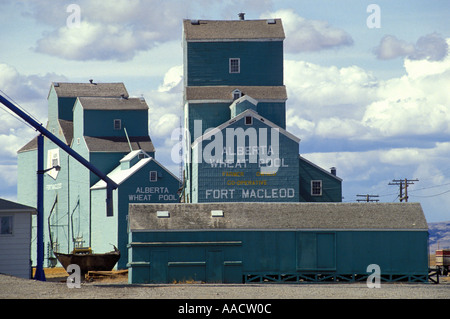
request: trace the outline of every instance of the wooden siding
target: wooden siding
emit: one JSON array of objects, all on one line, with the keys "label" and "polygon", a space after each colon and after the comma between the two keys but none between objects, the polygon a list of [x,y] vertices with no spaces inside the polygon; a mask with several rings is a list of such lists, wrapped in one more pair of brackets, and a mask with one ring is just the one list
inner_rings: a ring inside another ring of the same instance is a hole
[{"label": "wooden siding", "polygon": [[[216,163],[206,162],[205,158],[197,159],[198,153],[204,154],[209,144],[213,146],[213,141],[205,140],[201,144],[196,144],[193,148],[192,181],[194,195],[191,202],[252,201],[266,201],[271,202],[288,201],[299,202],[298,175],[298,143],[282,133],[278,134],[279,142],[279,155],[275,164],[277,170],[275,174],[267,175],[261,175],[261,166],[266,164],[260,164],[261,156],[261,148],[256,155],[257,163],[251,163],[249,155],[245,156],[246,162],[239,162],[236,155],[232,163],[226,164],[227,157],[224,153]],[[245,117],[243,117],[222,130],[223,140],[223,148],[227,147],[226,129],[232,129],[253,130],[257,137],[257,143],[261,143],[261,134],[267,134],[267,143],[263,152],[267,152],[267,148],[273,146],[271,139],[271,126],[254,117],[252,126],[244,125]],[[226,152],[237,154],[245,151],[241,148],[238,152],[238,146],[235,140],[233,149]],[[245,145],[249,150],[254,151],[253,147],[260,144],[251,145],[247,137]],[[215,151],[224,151],[220,149]]]},{"label": "wooden siding", "polygon": [[[427,247],[427,231],[421,231],[292,231],[278,231],[246,230],[234,231],[158,232],[150,231],[144,232],[130,232],[129,237],[129,251],[130,255],[129,283],[159,283],[184,282],[192,280],[207,282],[241,283],[254,276],[278,278],[291,277],[295,281],[300,276],[312,276],[325,273],[332,278],[344,277],[350,280],[356,276],[364,278],[368,276],[367,265],[376,264],[380,266],[382,277],[393,276],[411,278],[417,276],[426,281],[428,270]],[[223,275],[219,278],[209,276],[207,271],[215,267]],[[220,253],[220,258],[212,259],[209,252]],[[157,266],[159,271],[154,271]]]},{"label": "wooden siding", "polygon": [[0,213],[0,216],[13,216],[13,235],[0,235],[0,273],[6,274],[28,279],[31,277],[31,264],[30,260],[31,246],[31,213],[20,212],[22,213]]},{"label": "wooden siding", "polygon": [[[342,180],[321,168],[299,156],[299,173],[300,201],[311,202],[342,202]],[[312,180],[322,181],[322,194],[317,196],[312,195],[311,188],[311,182]]]},{"label": "wooden siding", "polygon": [[[201,43],[191,42],[187,44],[187,66],[186,85],[191,86],[226,85],[283,86],[283,41],[271,41],[269,42],[203,42]],[[232,74],[229,73],[229,58],[240,58],[240,73]]]}]

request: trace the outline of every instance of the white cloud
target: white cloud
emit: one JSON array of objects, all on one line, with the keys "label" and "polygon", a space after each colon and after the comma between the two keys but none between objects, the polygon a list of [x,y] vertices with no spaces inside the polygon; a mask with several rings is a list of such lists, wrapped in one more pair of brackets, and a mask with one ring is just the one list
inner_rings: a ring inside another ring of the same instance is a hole
[{"label": "white cloud", "polygon": [[117,24],[102,24],[97,22],[93,23],[86,21],[82,21],[79,27],[69,28],[65,26],[53,32],[46,37],[38,41],[36,49],[39,52],[74,60],[106,60],[110,59],[125,60],[129,60],[139,51],[146,50],[155,45],[154,40],[158,38],[158,34],[156,32],[140,30],[134,30],[127,26],[121,26]]},{"label": "white cloud", "polygon": [[68,4],[57,4],[44,0],[31,3],[24,3],[28,8],[30,15],[40,22],[52,28],[36,43],[35,51],[71,60],[113,60],[124,61],[132,59],[139,52],[148,50],[157,46],[162,43],[174,40],[180,36],[181,22],[189,7],[189,3],[171,0],[165,1],[117,0],[113,4],[97,0],[77,1],[80,11],[80,26],[67,25],[67,21],[74,12],[66,12]]},{"label": "white cloud", "polygon": [[356,202],[356,194],[366,194],[379,195],[380,202],[398,202],[399,187],[388,185],[395,179],[419,179],[408,188],[409,202],[420,202],[428,221],[440,221],[449,219],[448,209],[442,208],[450,206],[450,197],[446,191],[450,190],[450,168],[447,163],[450,156],[450,142],[444,143],[436,143],[433,147],[425,149],[416,147],[380,149],[367,151],[315,153],[301,154],[307,159],[324,168],[337,166],[337,175],[343,179],[343,190],[344,202]]},{"label": "white cloud", "polygon": [[263,18],[281,18],[286,35],[285,46],[286,51],[291,53],[307,51],[317,51],[342,46],[353,45],[353,39],[348,33],[341,29],[329,25],[327,21],[313,20],[309,20],[302,17],[297,14],[291,9],[283,9],[272,13],[266,13],[260,16]]},{"label": "white cloud", "polygon": [[183,90],[182,84],[183,82],[183,78],[182,74],[183,70],[181,66],[174,66],[167,71],[164,77],[163,83],[155,90],[153,90],[145,94],[147,103],[149,106],[149,124],[151,137],[154,138],[163,139],[169,137],[170,139],[171,132],[179,127],[183,112],[182,98]]},{"label": "white cloud", "polygon": [[423,138],[428,136],[432,139],[437,135],[450,137],[450,91],[445,89],[450,87],[450,56],[443,60],[435,61],[405,59],[405,75],[387,80],[378,80],[365,70],[355,66],[338,68],[334,66],[326,67],[302,61],[285,61],[285,83],[287,87],[289,99],[287,103],[288,109],[287,126],[303,140],[314,137],[329,138],[345,138],[351,140],[367,140],[382,141],[390,137],[398,137],[411,140],[412,136]]},{"label": "white cloud", "polygon": [[445,39],[436,33],[432,33],[421,37],[417,40],[416,44],[408,43],[399,39],[392,35],[387,35],[382,38],[379,45],[374,50],[375,55],[376,53],[377,58],[385,60],[400,57],[406,57],[412,60],[419,60],[426,59],[432,61],[442,61],[447,55],[448,49],[448,45]]},{"label": "white cloud", "polygon": [[[38,122],[46,124],[47,118],[47,96],[51,82],[66,79],[62,76],[51,73],[43,75],[25,75],[21,74],[13,67],[7,64],[0,64],[0,87],[5,97],[17,105]],[[32,128],[5,106],[1,104],[0,109],[0,141],[0,160],[9,161],[16,158],[16,152],[37,134],[34,128]]]}]

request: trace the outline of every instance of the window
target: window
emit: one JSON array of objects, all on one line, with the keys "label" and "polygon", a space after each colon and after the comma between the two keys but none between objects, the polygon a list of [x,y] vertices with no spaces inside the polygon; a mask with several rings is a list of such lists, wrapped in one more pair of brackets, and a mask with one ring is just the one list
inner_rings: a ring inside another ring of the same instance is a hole
[{"label": "window", "polygon": [[59,164],[59,159],[58,155],[60,154],[54,153],[53,152],[52,161],[52,167],[58,166]]},{"label": "window", "polygon": [[114,130],[121,130],[121,119],[114,119]]},{"label": "window", "polygon": [[150,182],[156,182],[157,180],[157,171],[150,171]]},{"label": "window", "polygon": [[239,89],[235,89],[232,94],[233,94],[233,100],[240,99],[238,98],[242,97],[242,93]]},{"label": "window", "polygon": [[314,196],[321,196],[322,194],[322,180],[312,180],[311,183],[311,195]]},{"label": "window", "polygon": [[246,116],[245,119],[245,125],[252,125],[252,118],[254,117],[250,116]]},{"label": "window", "polygon": [[229,61],[229,73],[240,73],[240,59],[238,58],[230,58]]},{"label": "window", "polygon": [[12,235],[13,233],[13,216],[0,216],[0,235]]}]

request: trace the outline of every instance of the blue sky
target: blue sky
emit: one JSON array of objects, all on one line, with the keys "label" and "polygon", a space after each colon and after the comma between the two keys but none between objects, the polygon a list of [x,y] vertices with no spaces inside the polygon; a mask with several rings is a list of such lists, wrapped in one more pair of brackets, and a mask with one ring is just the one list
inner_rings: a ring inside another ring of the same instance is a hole
[{"label": "blue sky", "polygon": [[[178,127],[182,108],[182,66],[181,27],[182,19],[237,19],[238,12],[246,12],[246,19],[282,18],[286,34],[284,78],[288,93],[287,112],[287,129],[301,139],[299,153],[325,169],[335,166],[339,177],[343,179],[343,202],[355,202],[358,194],[378,195],[381,202],[398,202],[398,187],[387,185],[394,179],[419,179],[409,190],[409,201],[420,202],[429,222],[450,220],[450,71],[449,47],[450,43],[450,1],[372,1],[350,0],[292,1],[258,0],[141,1],[137,0],[111,1],[60,1],[40,0],[12,1],[0,0],[0,89],[45,123],[47,116],[47,94],[52,81],[86,82],[91,78],[98,82],[124,82],[131,96],[144,96],[150,108],[149,132],[157,149],[156,158],[177,175],[179,166],[171,160],[170,153],[175,144],[171,139],[171,132]],[[35,135],[34,131],[1,109],[0,117],[0,197],[14,200],[16,196],[17,162],[16,151]],[[67,20],[73,12],[66,12],[71,3],[80,7],[80,26],[68,28]],[[368,28],[367,19],[375,12],[366,10],[371,3],[379,7],[379,28]]]}]

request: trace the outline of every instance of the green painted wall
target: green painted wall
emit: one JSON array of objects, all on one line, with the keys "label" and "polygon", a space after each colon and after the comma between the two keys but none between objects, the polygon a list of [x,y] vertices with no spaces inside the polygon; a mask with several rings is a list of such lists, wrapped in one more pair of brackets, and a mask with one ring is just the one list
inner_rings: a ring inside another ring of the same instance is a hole
[{"label": "green painted wall", "polygon": [[[271,86],[276,86],[283,85],[283,41],[237,41],[235,42],[188,42],[186,51],[187,57],[187,86],[230,85]],[[229,69],[229,58],[240,58],[240,73],[236,74],[230,74]]]},{"label": "green painted wall", "polygon": [[[199,230],[184,232],[172,231],[168,232],[152,231],[129,233],[129,282],[134,283],[167,283],[192,280],[211,282],[217,280],[217,276],[211,276],[211,269],[219,269],[220,277],[218,281],[228,283],[241,283],[244,276],[255,276],[268,275],[273,276],[308,275],[322,273],[349,276],[353,275],[368,276],[367,265],[376,264],[380,266],[382,276],[428,276],[428,257],[427,253],[428,235],[427,231],[365,231],[361,230],[347,231],[328,230],[320,231],[266,231],[262,230],[248,231],[205,231]],[[216,258],[212,258],[211,252],[216,252]]]},{"label": "green painted wall", "polygon": [[[342,181],[334,176],[299,156],[299,167],[300,201],[311,202],[342,202]],[[322,181],[322,194],[318,196],[312,195],[311,182],[314,180]]]},{"label": "green painted wall", "polygon": [[[124,129],[125,127],[128,135],[129,136],[148,136],[148,110],[135,110],[131,111],[121,110],[114,111],[110,110],[84,110],[84,136],[111,136],[126,137]],[[122,129],[118,130],[114,130],[114,119],[120,119],[121,121]]]},{"label": "green painted wall", "polygon": [[[92,198],[91,202],[92,220],[92,246],[103,253],[112,250],[112,246],[109,244],[114,244],[121,252],[121,257],[117,265],[117,269],[125,269],[128,258],[128,252],[127,248],[128,238],[127,227],[128,203],[175,203],[179,202],[177,192],[179,188],[179,180],[154,161],[152,160],[131,176],[124,182],[113,192],[114,200],[114,216],[110,217],[106,216],[106,205],[105,201],[106,193],[105,189],[95,189],[91,190]],[[155,182],[149,182],[150,171],[158,171],[158,180]]]},{"label": "green painted wall", "polygon": [[[244,125],[245,117],[243,117],[222,130],[223,141],[222,148],[216,151],[222,152],[224,148],[227,153],[212,162],[205,158],[205,154],[211,154],[212,145],[217,145],[214,137],[210,141],[204,140],[201,145],[197,144],[193,149],[192,180],[192,202],[250,201],[284,202],[286,201],[299,202],[299,182],[298,143],[285,135],[279,132],[279,158],[274,158],[272,166],[276,169],[275,173],[265,175],[261,167],[265,167],[267,163],[261,163],[262,159],[261,154],[268,154],[267,149],[276,145],[271,140],[271,127],[255,117],[252,125]],[[233,130],[240,129],[252,136],[256,137],[254,145],[246,136],[245,148],[238,148],[238,140],[234,138],[234,149],[227,148],[227,130]],[[227,162],[226,154],[244,154],[246,151],[249,155],[245,155],[245,160],[240,160],[237,155],[232,156],[231,162]],[[201,161],[197,159],[199,149],[204,156]],[[264,149],[258,149],[259,144],[264,145]],[[267,144],[263,142],[263,134],[267,140]],[[250,154],[255,154],[254,159]]]}]

